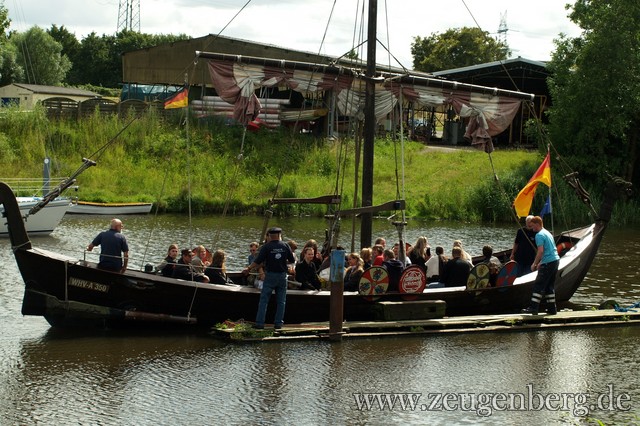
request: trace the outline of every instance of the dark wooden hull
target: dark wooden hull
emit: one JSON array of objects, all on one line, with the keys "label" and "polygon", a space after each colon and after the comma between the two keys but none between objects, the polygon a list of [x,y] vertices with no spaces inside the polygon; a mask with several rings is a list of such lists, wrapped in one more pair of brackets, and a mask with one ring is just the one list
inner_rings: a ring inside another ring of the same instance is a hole
[{"label": "dark wooden hull", "polygon": [[[190,324],[208,327],[225,320],[254,319],[258,304],[259,290],[243,285],[220,285],[195,283],[134,271],[123,274],[97,269],[94,263],[63,257],[51,252],[35,249],[19,250],[15,254],[25,285],[22,313],[26,315],[42,315],[53,325],[140,323]],[[428,289],[418,296],[418,300],[442,300],[446,302],[446,314],[450,316],[495,313],[512,313],[528,306],[536,273],[519,278],[513,286],[477,290],[467,290],[463,288]],[[557,301],[569,300],[586,274],[603,234],[594,226],[575,231],[584,236],[561,261],[556,284]],[[289,323],[328,321],[330,292],[288,290],[285,321]],[[344,293],[344,318],[348,321],[375,319],[375,301],[370,301],[355,293]],[[378,301],[402,301],[402,294],[385,294]],[[269,307],[267,321],[272,322],[275,308],[273,301]]]},{"label": "dark wooden hull", "polygon": [[[254,320],[257,309],[260,291],[249,286],[204,284],[186,281],[130,270],[123,274],[98,269],[95,263],[68,257],[49,251],[33,248],[25,230],[15,198],[9,187],[0,182],[0,201],[5,207],[9,231],[16,260],[25,284],[22,314],[43,316],[53,325],[88,325],[145,324],[211,326],[226,320]],[[446,316],[516,312],[529,304],[536,272],[519,278],[511,286],[478,290],[459,288],[428,289],[417,295],[417,300],[442,300],[446,302]],[[598,220],[595,224],[561,234],[562,241],[570,241],[574,247],[561,258],[556,284],[556,299],[560,302],[569,300],[579,286],[591,265],[606,228],[607,221]],[[328,321],[330,293],[325,291],[288,290],[285,323]],[[376,301],[368,300],[356,293],[344,293],[344,319],[348,321],[375,319]],[[404,295],[388,293],[380,297],[378,301],[400,301]],[[275,307],[273,299],[268,309],[267,321],[272,323]],[[510,252],[506,251],[495,254],[506,258]],[[241,274],[231,274],[240,280]]]}]

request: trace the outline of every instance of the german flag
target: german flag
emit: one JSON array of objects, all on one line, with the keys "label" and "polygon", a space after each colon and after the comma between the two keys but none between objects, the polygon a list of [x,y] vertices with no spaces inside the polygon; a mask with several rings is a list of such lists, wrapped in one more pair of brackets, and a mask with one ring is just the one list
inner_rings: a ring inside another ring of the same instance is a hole
[{"label": "german flag", "polygon": [[537,187],[540,182],[551,188],[550,154],[548,152],[547,155],[542,163],[529,181],[519,193],[514,201],[513,205],[519,217],[523,217],[528,216],[535,193]]},{"label": "german flag", "polygon": [[188,106],[188,90],[185,86],[184,88],[175,93],[173,96],[165,100],[164,105],[164,109],[184,108]]}]

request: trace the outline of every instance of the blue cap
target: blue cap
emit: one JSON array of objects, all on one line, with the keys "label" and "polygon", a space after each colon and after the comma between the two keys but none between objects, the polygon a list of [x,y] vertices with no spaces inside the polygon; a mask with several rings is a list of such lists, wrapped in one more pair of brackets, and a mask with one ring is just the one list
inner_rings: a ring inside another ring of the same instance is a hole
[{"label": "blue cap", "polygon": [[268,230],[268,234],[275,234],[282,233],[282,229],[278,227],[273,227]]}]

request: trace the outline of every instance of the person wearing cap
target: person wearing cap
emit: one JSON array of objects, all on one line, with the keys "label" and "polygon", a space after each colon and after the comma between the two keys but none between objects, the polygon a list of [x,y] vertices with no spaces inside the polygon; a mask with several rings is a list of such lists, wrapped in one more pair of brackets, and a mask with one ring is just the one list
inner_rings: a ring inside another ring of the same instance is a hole
[{"label": "person wearing cap", "polygon": [[268,230],[269,241],[261,247],[259,254],[253,261],[242,273],[248,274],[249,270],[263,264],[265,269],[265,277],[262,288],[254,327],[260,329],[264,328],[267,306],[272,293],[275,289],[277,311],[276,309],[274,324],[275,329],[282,329],[286,302],[287,279],[288,263],[294,262],[293,254],[289,245],[281,240],[282,229],[275,227]]}]

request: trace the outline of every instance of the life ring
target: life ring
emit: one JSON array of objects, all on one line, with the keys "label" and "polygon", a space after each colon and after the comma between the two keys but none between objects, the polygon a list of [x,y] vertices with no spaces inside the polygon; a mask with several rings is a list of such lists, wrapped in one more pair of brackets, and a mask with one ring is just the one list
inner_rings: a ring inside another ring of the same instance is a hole
[{"label": "life ring", "polygon": [[559,255],[567,251],[573,247],[573,244],[570,242],[562,242],[557,245],[556,248]]}]

